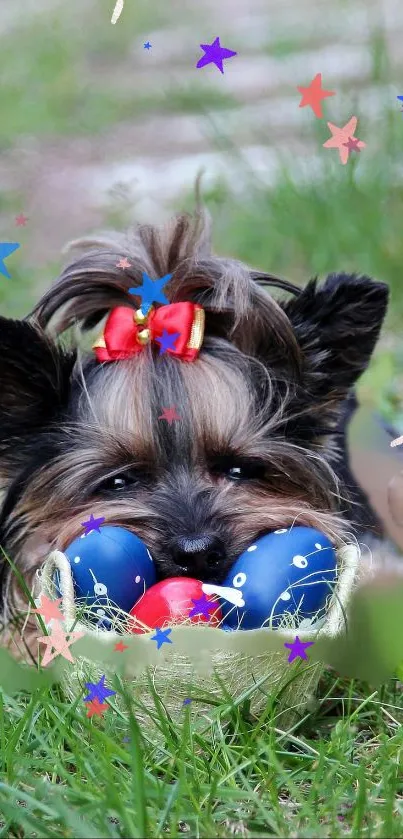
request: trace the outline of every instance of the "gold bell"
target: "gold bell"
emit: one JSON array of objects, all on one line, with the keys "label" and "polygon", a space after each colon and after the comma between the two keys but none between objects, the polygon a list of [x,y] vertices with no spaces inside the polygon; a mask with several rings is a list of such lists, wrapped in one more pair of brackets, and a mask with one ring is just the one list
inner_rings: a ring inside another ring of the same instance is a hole
[{"label": "gold bell", "polygon": [[147,321],[149,315],[151,311],[151,308],[145,315],[142,310],[143,309],[137,309],[133,315],[135,323],[139,325],[144,325]]},{"label": "gold bell", "polygon": [[101,348],[106,349],[106,345],[105,340],[103,335],[101,335],[92,346],[92,349]]},{"label": "gold bell", "polygon": [[147,345],[150,341],[150,329],[147,328],[142,330],[137,333],[137,340],[143,345]]}]

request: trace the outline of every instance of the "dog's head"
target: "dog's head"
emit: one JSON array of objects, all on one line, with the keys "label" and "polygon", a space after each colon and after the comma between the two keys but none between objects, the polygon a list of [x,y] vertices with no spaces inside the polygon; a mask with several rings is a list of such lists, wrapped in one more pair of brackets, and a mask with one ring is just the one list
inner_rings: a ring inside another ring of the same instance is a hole
[{"label": "dog's head", "polygon": [[[0,471],[4,493],[0,538],[2,547],[29,580],[47,548],[35,550],[33,542],[63,548],[82,531],[81,523],[91,515],[133,530],[146,542],[156,563],[159,577],[185,575],[220,583],[234,560],[259,534],[296,522],[317,527],[335,538],[344,536],[346,496],[336,477],[340,412],[347,394],[369,362],[387,306],[387,287],[366,277],[331,274],[320,288],[313,280],[302,290],[279,283],[292,297],[278,303],[263,286],[277,285],[272,277],[251,270],[239,262],[211,256],[206,221],[181,216],[161,231],[142,226],[131,236],[80,243],[85,253],[68,266],[26,321],[0,320]],[[142,284],[143,271],[153,279],[173,275],[163,290],[170,302],[193,301],[205,309],[205,338],[197,361],[183,362],[150,345],[131,359],[100,365],[91,353],[82,353],[81,341],[115,306],[139,307],[129,288]],[[169,422],[159,417],[172,406],[180,419]],[[61,346],[60,337],[67,329],[72,350]],[[123,256],[131,263],[129,268],[116,267]],[[13,598],[6,575],[5,600]]]}]

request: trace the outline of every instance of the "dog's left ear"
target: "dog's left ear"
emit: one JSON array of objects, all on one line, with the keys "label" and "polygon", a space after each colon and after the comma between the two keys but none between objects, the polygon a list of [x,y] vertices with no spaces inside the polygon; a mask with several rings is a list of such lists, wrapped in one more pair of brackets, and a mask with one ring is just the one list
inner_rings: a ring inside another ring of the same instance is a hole
[{"label": "dog's left ear", "polygon": [[323,408],[321,420],[334,422],[338,413],[338,408],[367,366],[379,335],[386,312],[388,300],[388,287],[365,276],[341,274],[330,274],[323,285],[318,287],[317,280],[311,280],[298,297],[281,305],[290,321],[301,351],[302,367],[298,401],[302,413],[317,414],[320,423],[320,412]]},{"label": "dog's left ear", "polygon": [[8,471],[21,465],[28,450],[35,450],[37,434],[50,426],[68,401],[71,373],[75,362],[75,353],[68,353],[59,347],[36,325],[27,321],[8,319],[0,316],[0,468]]}]

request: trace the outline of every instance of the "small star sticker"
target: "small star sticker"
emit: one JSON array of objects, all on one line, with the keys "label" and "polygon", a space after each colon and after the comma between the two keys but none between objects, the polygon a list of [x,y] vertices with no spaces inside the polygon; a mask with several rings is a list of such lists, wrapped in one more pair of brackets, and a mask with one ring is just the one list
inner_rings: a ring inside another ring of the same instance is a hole
[{"label": "small star sticker", "polygon": [[117,264],[116,262],[116,267],[120,268],[127,269],[131,267],[131,263],[126,259],[128,258],[121,258]]},{"label": "small star sticker", "polygon": [[160,351],[159,355],[160,355],[171,349],[175,349],[175,344],[177,340],[180,336],[180,333],[169,333],[164,328],[162,336],[155,339],[160,345]]},{"label": "small star sticker", "polygon": [[301,642],[298,636],[296,636],[295,640],[292,644],[286,643],[283,645],[291,650],[288,660],[290,664],[295,658],[299,657],[305,660],[309,660],[305,652],[305,648],[312,646],[315,642]]},{"label": "small star sticker", "polygon": [[348,141],[348,142],[342,144],[350,151],[356,151],[360,154],[359,142],[358,138],[356,138],[350,137]]},{"label": "small star sticker", "polygon": [[126,649],[128,649],[128,646],[123,643],[123,641],[119,641],[119,642],[115,644],[114,651],[117,651],[122,652]]},{"label": "small star sticker", "polygon": [[86,716],[91,717],[95,715],[102,716],[109,707],[107,703],[102,703],[96,698],[87,704],[88,710]]},{"label": "small star sticker", "polygon": [[210,63],[214,63],[223,75],[224,71],[223,66],[223,60],[237,55],[237,52],[221,47],[219,37],[217,37],[212,44],[200,44],[200,47],[204,50],[205,54],[197,63],[196,68],[201,68]]},{"label": "small star sticker", "polygon": [[311,107],[314,113],[317,118],[322,118],[323,116],[321,103],[321,99],[336,95],[334,91],[329,91],[321,89],[322,74],[318,73],[311,82],[308,87],[297,87],[298,91],[302,94],[302,98],[298,108],[301,108],[307,106]]},{"label": "small star sticker", "polygon": [[174,407],[167,408],[163,408],[163,414],[158,417],[159,420],[164,419],[166,419],[170,426],[174,420],[180,420],[181,418],[177,415],[175,407],[173,406]]},{"label": "small star sticker", "polygon": [[15,221],[17,226],[25,226],[28,220],[28,217],[27,217],[22,213],[15,217]]},{"label": "small star sticker", "polygon": [[101,702],[109,696],[115,695],[117,691],[112,691],[106,688],[104,683],[106,677],[104,674],[100,679],[98,683],[85,683],[85,687],[89,689],[90,692],[87,697],[84,698],[84,702],[92,701],[96,698]]},{"label": "small star sticker", "polygon": [[[326,148],[337,148],[340,156],[340,160],[343,165],[347,163],[349,155],[349,149],[346,148],[346,144],[349,139],[356,139],[354,136],[358,121],[357,117],[353,116],[346,125],[340,128],[329,122],[327,124],[332,136],[322,146]],[[363,141],[359,140],[357,150],[365,147],[366,145]]]},{"label": "small star sticker", "polygon": [[206,594],[203,594],[200,598],[196,599],[192,598],[192,601],[195,605],[189,613],[189,617],[193,617],[198,615],[202,615],[206,620],[210,619],[209,611],[215,610],[216,605],[207,599]]},{"label": "small star sticker", "polygon": [[142,273],[143,285],[136,288],[130,288],[129,293],[140,297],[142,301],[141,304],[141,308],[146,315],[155,301],[164,305],[168,304],[168,300],[162,292],[162,290],[167,283],[171,278],[173,274],[168,274],[161,278],[153,281],[146,273]]},{"label": "small star sticker", "polygon": [[42,593],[40,599],[40,604],[38,608],[33,610],[33,613],[42,615],[45,619],[45,622],[48,623],[53,619],[61,621],[65,620],[64,616],[58,608],[59,604],[63,601],[61,597],[56,600],[52,600]]},{"label": "small star sticker", "polygon": [[0,243],[0,273],[9,278],[12,278],[7,268],[4,264],[4,260],[16,250],[21,246],[17,243]]},{"label": "small star sticker", "polygon": [[150,640],[157,642],[157,649],[159,650],[164,643],[168,643],[173,644],[172,640],[167,637],[172,630],[169,628],[163,631],[158,627],[156,627],[156,631],[154,636]]},{"label": "small star sticker", "polygon": [[188,705],[193,701],[189,698],[185,698],[187,699],[183,700],[183,705]]},{"label": "small star sticker", "polygon": [[94,518],[93,514],[91,514],[90,519],[80,524],[85,528],[85,535],[89,535],[94,530],[100,533],[100,525],[105,521],[105,517]]},{"label": "small star sticker", "polygon": [[52,633],[51,635],[39,637],[38,641],[46,644],[47,648],[42,659],[42,666],[46,666],[51,661],[58,655],[61,654],[64,658],[73,663],[74,660],[69,649],[70,645],[80,638],[83,637],[84,633],[78,632],[65,633],[61,627],[60,623],[56,623],[52,629]]},{"label": "small star sticker", "polygon": [[152,45],[148,42],[144,44],[144,48],[148,50],[150,49]]}]

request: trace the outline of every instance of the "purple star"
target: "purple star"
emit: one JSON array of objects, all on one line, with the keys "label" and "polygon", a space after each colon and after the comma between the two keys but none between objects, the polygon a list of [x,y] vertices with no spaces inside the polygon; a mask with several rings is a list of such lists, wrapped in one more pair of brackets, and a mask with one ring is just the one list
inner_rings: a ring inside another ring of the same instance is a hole
[{"label": "purple star", "polygon": [[84,698],[84,702],[92,701],[97,697],[101,704],[108,696],[116,695],[116,691],[111,691],[105,687],[105,684],[104,684],[106,676],[104,674],[100,679],[98,683],[85,683],[85,687],[91,690],[87,697]]},{"label": "purple star", "polygon": [[189,617],[193,617],[198,615],[202,615],[209,621],[210,617],[209,611],[213,610],[217,607],[215,604],[208,600],[204,593],[201,598],[196,599],[192,598],[192,601],[195,605],[189,613]]},{"label": "purple star", "polygon": [[85,535],[87,535],[91,532],[95,530],[99,533],[100,531],[100,525],[105,521],[105,517],[94,518],[93,514],[91,514],[90,519],[85,522],[80,523],[86,529]]},{"label": "purple star", "polygon": [[292,644],[286,643],[283,645],[291,650],[291,652],[288,659],[288,663],[291,663],[295,658],[299,657],[305,660],[309,660],[305,652],[305,648],[312,646],[315,642],[301,642],[298,636],[296,636],[295,640]]},{"label": "purple star", "polygon": [[200,68],[210,63],[215,63],[222,74],[224,73],[223,64],[223,59],[225,59],[237,55],[236,51],[229,50],[225,48],[221,47],[219,37],[217,37],[212,44],[200,44],[200,47],[204,50],[205,54],[197,63],[196,67]]},{"label": "purple star", "polygon": [[169,333],[164,328],[162,336],[155,339],[160,345],[160,350],[159,355],[163,354],[169,349],[175,349],[175,344],[181,333]]},{"label": "purple star", "polygon": [[192,700],[189,698],[185,698],[187,699],[183,700],[183,705],[188,705],[190,704]]}]

